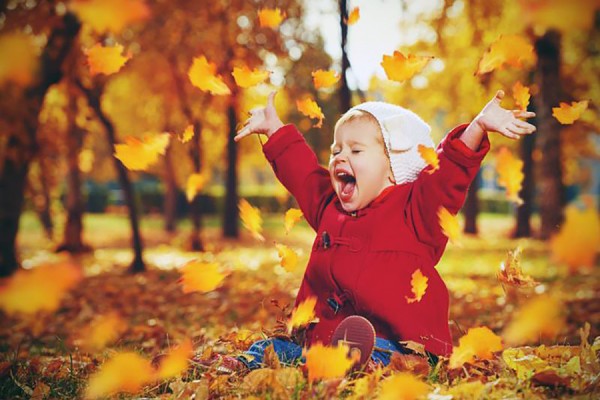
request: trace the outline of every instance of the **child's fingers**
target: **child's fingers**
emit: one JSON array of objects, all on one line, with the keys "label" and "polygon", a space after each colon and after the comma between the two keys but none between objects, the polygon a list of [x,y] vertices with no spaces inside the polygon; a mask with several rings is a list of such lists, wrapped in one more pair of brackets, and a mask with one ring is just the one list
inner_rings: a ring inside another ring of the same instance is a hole
[{"label": "child's fingers", "polygon": [[520,135],[511,131],[511,130],[506,127],[503,128],[499,130],[499,132],[506,137],[513,139],[519,139],[520,137]]},{"label": "child's fingers", "polygon": [[273,91],[269,94],[267,102],[267,107],[275,108],[274,107],[274,99],[277,93],[277,91]]},{"label": "child's fingers", "polygon": [[530,112],[522,110],[512,110],[513,115],[517,118],[532,118],[536,116],[537,115],[533,112]]},{"label": "child's fingers", "polygon": [[505,94],[506,93],[502,90],[498,90],[496,93],[495,98],[494,96],[494,101],[497,101],[499,104],[503,98]]},{"label": "child's fingers", "polygon": [[536,127],[533,125],[523,121],[519,120],[516,120],[512,123],[516,126],[526,131],[527,134],[532,133],[535,131],[536,131]]}]

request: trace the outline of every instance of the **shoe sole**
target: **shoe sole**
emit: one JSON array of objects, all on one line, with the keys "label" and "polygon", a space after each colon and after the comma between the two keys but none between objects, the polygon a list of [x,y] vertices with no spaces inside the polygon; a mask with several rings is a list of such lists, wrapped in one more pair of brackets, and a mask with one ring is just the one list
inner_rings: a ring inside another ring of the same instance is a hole
[{"label": "shoe sole", "polygon": [[354,348],[360,351],[360,358],[357,364],[360,366],[364,365],[371,357],[375,344],[375,330],[372,324],[366,318],[357,315],[353,315],[346,318],[337,326],[331,338],[331,345],[336,346],[341,342],[349,346],[351,353]]}]

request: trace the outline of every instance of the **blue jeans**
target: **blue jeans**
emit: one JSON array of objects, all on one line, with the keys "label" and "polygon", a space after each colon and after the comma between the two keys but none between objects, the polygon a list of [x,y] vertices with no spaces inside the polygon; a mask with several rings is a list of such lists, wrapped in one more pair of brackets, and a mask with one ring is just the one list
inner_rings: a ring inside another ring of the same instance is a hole
[{"label": "blue jeans", "polygon": [[[240,356],[239,359],[250,369],[256,369],[261,367],[263,363],[265,349],[272,344],[274,350],[278,357],[280,362],[285,365],[295,365],[301,362],[306,362],[302,354],[302,347],[292,342],[277,338],[255,341],[245,353],[248,357]],[[399,344],[382,338],[376,337],[375,347],[370,358],[375,362],[387,366],[390,362],[393,352],[408,353]]]}]

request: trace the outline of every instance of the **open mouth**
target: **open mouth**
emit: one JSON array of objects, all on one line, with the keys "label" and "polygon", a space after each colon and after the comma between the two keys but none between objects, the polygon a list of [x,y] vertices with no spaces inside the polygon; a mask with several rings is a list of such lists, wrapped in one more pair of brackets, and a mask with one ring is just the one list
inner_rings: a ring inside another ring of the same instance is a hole
[{"label": "open mouth", "polygon": [[356,185],[356,178],[348,172],[340,171],[335,174],[335,176],[340,183],[341,184],[340,197],[342,201],[348,201],[352,196],[354,192]]}]

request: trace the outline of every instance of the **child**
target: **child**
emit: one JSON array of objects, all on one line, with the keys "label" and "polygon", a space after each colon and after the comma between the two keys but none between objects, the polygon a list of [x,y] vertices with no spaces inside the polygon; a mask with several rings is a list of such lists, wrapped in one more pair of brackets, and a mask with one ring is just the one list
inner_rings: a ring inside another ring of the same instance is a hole
[{"label": "child", "polygon": [[[435,268],[446,246],[447,238],[441,231],[437,213],[441,206],[456,214],[463,204],[469,186],[490,146],[486,131],[494,131],[513,139],[536,131],[534,126],[517,118],[533,118],[534,112],[504,110],[500,104],[505,92],[499,91],[470,124],[460,125],[450,131],[437,147],[439,170],[432,171],[418,153],[418,144],[433,147],[429,126],[414,113],[398,106],[380,102],[367,102],[354,107],[344,114],[336,124],[328,169],[322,168],[303,137],[293,125],[282,125],[273,104],[274,92],[269,97],[266,107],[251,111],[250,117],[236,137],[236,141],[253,133],[265,134],[268,139],[262,148],[277,177],[295,197],[307,221],[317,234],[305,274],[296,299],[296,305],[310,297],[317,297],[315,313],[320,322],[307,327],[305,347],[318,343],[331,344],[344,340],[358,350],[362,364],[369,359],[387,365],[392,351],[405,351],[398,341],[413,341],[423,344],[427,354],[448,356],[452,350],[452,341],[448,324],[449,306],[448,290]],[[254,359],[243,362],[251,368],[259,367],[265,347],[272,344],[281,361],[291,363],[300,359],[302,346],[278,338],[255,343],[248,352]],[[421,299],[415,300],[410,280],[417,269],[427,278],[427,288]]]}]

